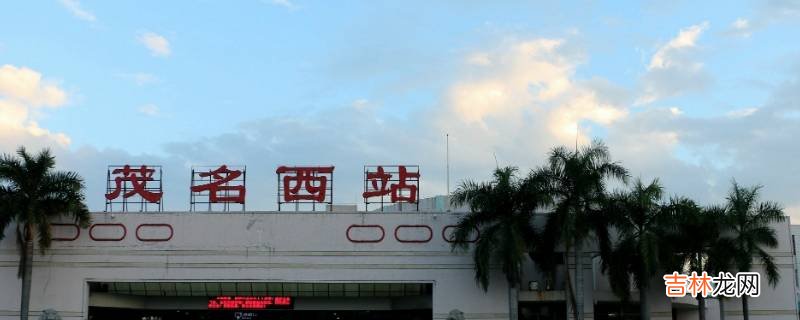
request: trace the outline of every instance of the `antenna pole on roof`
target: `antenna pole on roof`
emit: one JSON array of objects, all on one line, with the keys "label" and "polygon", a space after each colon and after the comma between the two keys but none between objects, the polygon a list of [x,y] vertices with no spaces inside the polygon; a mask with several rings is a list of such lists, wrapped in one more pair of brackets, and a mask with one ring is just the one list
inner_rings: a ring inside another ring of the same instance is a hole
[{"label": "antenna pole on roof", "polygon": [[446,190],[447,194],[446,201],[447,202],[446,207],[446,211],[449,212],[450,210],[450,177],[449,156],[449,133],[446,133]]}]

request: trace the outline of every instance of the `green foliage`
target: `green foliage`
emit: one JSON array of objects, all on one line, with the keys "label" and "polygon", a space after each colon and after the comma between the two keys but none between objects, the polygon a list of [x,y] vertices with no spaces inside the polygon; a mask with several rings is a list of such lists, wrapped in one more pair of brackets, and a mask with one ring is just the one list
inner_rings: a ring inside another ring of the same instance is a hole
[{"label": "green foliage", "polygon": [[[607,224],[606,217],[600,214],[606,198],[607,183],[611,178],[627,183],[628,175],[627,170],[618,163],[611,161],[608,149],[602,142],[596,140],[591,144],[581,149],[572,151],[563,146],[555,148],[550,153],[547,165],[531,172],[530,178],[545,182],[544,190],[554,203],[552,210],[547,216],[543,233],[554,242],[552,246],[541,247],[544,249],[552,249],[559,243],[564,245],[567,249],[584,240],[594,231],[601,241],[607,244]],[[545,257],[550,254],[545,252]]]},{"label": "green foliage", "polygon": [[734,263],[739,271],[751,271],[753,258],[756,255],[764,266],[769,283],[774,287],[780,279],[778,268],[772,256],[767,253],[763,248],[775,248],[778,244],[775,232],[770,226],[771,223],[784,221],[785,217],[782,208],[776,203],[767,201],[759,203],[759,193],[762,186],[743,187],[733,180],[731,189],[727,197],[727,204],[725,208],[726,218],[725,225],[730,227],[734,257]]},{"label": "green foliage", "polygon": [[580,149],[572,151],[565,147],[556,147],[550,153],[547,165],[531,173],[531,179],[545,182],[544,190],[554,202],[553,210],[548,216],[544,233],[554,237],[566,247],[570,248],[587,238],[594,231],[599,231],[602,238],[606,227],[597,223],[604,221],[598,215],[605,201],[607,184],[611,178],[627,183],[628,171],[618,163],[611,161],[608,149],[601,141],[595,140],[589,145]]},{"label": "green foliage", "polygon": [[43,251],[50,247],[51,241],[50,222],[57,217],[64,216],[71,217],[80,227],[87,227],[90,222],[89,212],[84,202],[83,190],[84,186],[81,178],[75,172],[54,171],[55,159],[47,149],[35,155],[28,154],[24,147],[20,147],[15,156],[7,154],[0,157],[0,239],[2,239],[6,228],[13,223],[16,223],[17,239],[22,242],[36,238],[39,248]]},{"label": "green foliage", "polygon": [[611,285],[614,292],[624,300],[629,300],[632,276],[635,286],[640,290],[646,290],[649,286],[649,280],[659,269],[659,256],[662,231],[669,222],[665,217],[660,203],[663,193],[663,189],[657,178],[648,185],[644,185],[641,180],[637,179],[629,191],[615,193],[609,196],[604,207],[604,214],[608,217],[610,224],[617,233],[617,242],[610,251],[601,252],[603,259],[602,267],[604,272],[608,272]]},{"label": "green foliage", "polygon": [[520,283],[522,270],[521,266],[524,259],[536,242],[536,232],[532,224],[536,208],[548,204],[549,199],[539,190],[540,184],[536,181],[528,179],[522,181],[516,177],[517,168],[508,167],[495,169],[492,181],[479,183],[468,180],[463,182],[451,196],[451,203],[455,206],[467,205],[471,211],[461,218],[453,234],[453,249],[468,249],[470,240],[479,233],[473,254],[475,265],[475,278],[484,290],[488,290],[491,263],[499,263],[508,283],[514,286]]}]

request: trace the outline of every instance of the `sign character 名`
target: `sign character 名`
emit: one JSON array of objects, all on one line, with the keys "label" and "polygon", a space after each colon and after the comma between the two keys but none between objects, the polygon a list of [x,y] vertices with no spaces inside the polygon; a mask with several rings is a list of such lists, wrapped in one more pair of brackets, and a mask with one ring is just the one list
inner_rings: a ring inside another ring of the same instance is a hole
[{"label": "sign character \u540d", "polygon": [[[223,165],[216,169],[206,172],[200,172],[196,175],[201,178],[210,178],[212,181],[206,184],[196,185],[191,187],[191,192],[198,192],[209,191],[209,202],[214,203],[235,203],[244,204],[245,200],[245,185],[234,183],[243,173],[241,170],[232,170],[228,169],[227,165]],[[233,183],[237,185],[231,185]]]}]

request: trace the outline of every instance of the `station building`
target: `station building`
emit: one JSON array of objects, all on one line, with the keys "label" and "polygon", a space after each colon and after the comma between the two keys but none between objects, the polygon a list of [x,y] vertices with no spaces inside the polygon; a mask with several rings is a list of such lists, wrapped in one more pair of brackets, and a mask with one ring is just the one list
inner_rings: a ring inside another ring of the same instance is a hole
[{"label": "station building", "polygon": [[[57,314],[62,319],[99,319],[142,320],[203,319],[259,320],[272,319],[399,319],[508,319],[508,292],[503,275],[497,270],[486,293],[475,283],[471,253],[451,250],[450,234],[462,213],[441,211],[395,212],[332,211],[318,212],[92,212],[92,226],[83,230],[67,222],[53,226],[54,244],[43,255],[37,250],[34,260],[30,319]],[[770,251],[780,268],[781,281],[773,288],[762,282],[760,297],[750,299],[750,319],[798,319],[795,291],[796,275],[789,221],[774,225],[780,244]],[[520,319],[567,319],[569,315],[563,283],[564,271],[575,267],[570,258],[549,281],[531,265],[525,267],[524,284],[519,294]],[[585,318],[590,319],[638,319],[637,292],[632,292],[633,301],[622,303],[613,295],[594,252],[586,252],[583,265]],[[19,254],[12,226],[0,244],[0,319],[19,319],[20,281],[17,277]],[[654,279],[650,294],[651,319],[697,319],[697,301],[690,297],[667,299],[662,279]],[[742,319],[741,302],[735,298],[725,300],[725,319]],[[712,298],[707,303],[707,319],[719,319],[718,303]]]}]

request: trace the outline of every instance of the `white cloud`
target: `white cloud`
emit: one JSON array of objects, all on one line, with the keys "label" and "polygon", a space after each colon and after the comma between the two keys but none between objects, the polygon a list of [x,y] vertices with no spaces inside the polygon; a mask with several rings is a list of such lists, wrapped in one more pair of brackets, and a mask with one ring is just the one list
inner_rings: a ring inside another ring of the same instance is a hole
[{"label": "white cloud", "polygon": [[154,117],[160,115],[160,110],[158,106],[154,104],[146,104],[144,105],[143,105],[138,108],[138,112],[143,114],[147,116]]},{"label": "white cloud", "polygon": [[763,1],[759,2],[760,8],[760,14],[766,17],[769,17],[773,20],[787,18],[795,18],[800,17],[800,2],[791,0],[772,0],[770,1]]},{"label": "white cloud", "polygon": [[467,63],[478,66],[488,66],[492,64],[492,62],[488,54],[479,52],[478,53],[474,53],[468,56],[467,59]]},{"label": "white cloud", "polygon": [[138,72],[136,73],[127,73],[119,74],[120,77],[131,80],[137,85],[142,86],[161,82],[161,79],[154,75],[149,73]]},{"label": "white cloud", "polygon": [[269,3],[275,5],[284,7],[290,10],[293,10],[299,8],[296,4],[289,0],[267,0]]},{"label": "white cloud", "polygon": [[729,112],[725,115],[731,118],[740,118],[747,117],[752,115],[759,110],[757,109],[759,108],[745,108],[741,109],[737,109]]},{"label": "white cloud", "polygon": [[60,3],[72,13],[76,17],[86,21],[93,22],[97,19],[91,12],[87,11],[81,7],[79,0],[60,0]]},{"label": "white cloud", "polygon": [[358,110],[363,110],[368,107],[370,106],[369,100],[362,98],[363,99],[358,99],[354,101],[353,100],[352,107]]},{"label": "white cloud", "polygon": [[695,47],[699,37],[708,26],[708,22],[703,22],[703,23],[680,30],[679,34],[662,47],[654,54],[648,67],[648,70],[657,69],[665,69],[671,67],[675,62],[673,60],[675,55],[686,49]]},{"label": "white cloud", "polygon": [[[609,88],[594,87],[574,79],[575,68],[581,61],[577,58],[571,57],[561,52],[563,40],[557,39],[538,39],[530,41],[520,41],[508,44],[501,50],[492,54],[480,53],[482,61],[492,61],[491,65],[478,63],[479,69],[468,69],[467,78],[454,84],[447,93],[449,105],[455,115],[467,123],[476,123],[485,129],[489,129],[490,123],[515,122],[522,116],[528,115],[535,118],[534,123],[545,129],[543,140],[560,141],[574,141],[578,133],[585,137],[588,132],[579,129],[585,120],[600,125],[608,125],[625,116],[628,111],[614,102],[606,101],[602,91]],[[476,65],[471,57],[467,62],[468,67]]]},{"label": "white cloud", "polygon": [[729,32],[731,34],[743,37],[749,37],[753,34],[754,27],[748,19],[739,18],[733,22],[730,27]]},{"label": "white cloud", "polygon": [[41,74],[33,70],[23,67],[17,67],[7,64],[0,67],[0,97],[18,101],[35,107],[42,106],[55,107],[63,105],[66,101],[66,95],[64,91],[57,86],[49,82],[43,80]]},{"label": "white cloud", "polygon": [[53,133],[39,126],[35,119],[42,113],[41,108],[55,108],[63,106],[67,101],[67,94],[56,85],[43,79],[40,73],[32,69],[10,65],[3,65],[0,69],[0,146],[7,147],[15,147],[19,144],[46,145],[53,143],[60,146],[67,146],[70,142],[69,137],[62,133]]},{"label": "white cloud", "polygon": [[704,22],[680,30],[677,36],[659,48],[652,57],[641,80],[641,92],[636,102],[637,105],[648,104],[660,99],[679,95],[687,92],[700,91],[706,88],[711,81],[711,77],[705,70],[702,63],[695,58],[698,40],[701,35],[708,27],[708,23]]},{"label": "white cloud", "polygon": [[757,1],[753,15],[749,18],[739,18],[731,23],[725,33],[729,35],[747,38],[757,31],[769,27],[770,25],[777,24],[784,22],[795,22],[800,16],[800,1],[790,0],[769,0],[765,1]]},{"label": "white cloud", "polygon": [[168,57],[171,53],[170,44],[168,40],[164,37],[158,34],[151,32],[147,32],[142,34],[138,37],[139,42],[143,44],[150,51],[153,56],[162,57]]},{"label": "white cloud", "polygon": [[635,173],[645,174],[646,178],[661,177],[669,194],[687,195],[704,204],[722,203],[732,178],[746,185],[763,184],[763,199],[777,201],[789,209],[785,212],[792,216],[796,224],[800,215],[800,201],[796,196],[800,183],[796,178],[800,173],[800,168],[795,159],[800,158],[800,148],[794,148],[796,137],[800,135],[800,117],[786,117],[787,113],[800,113],[800,69],[775,90],[763,105],[738,109],[726,113],[701,117],[679,116],[670,116],[671,110],[649,108],[633,114],[610,128],[607,140],[615,156],[620,158]]}]

